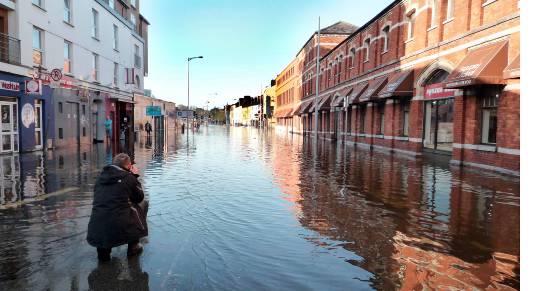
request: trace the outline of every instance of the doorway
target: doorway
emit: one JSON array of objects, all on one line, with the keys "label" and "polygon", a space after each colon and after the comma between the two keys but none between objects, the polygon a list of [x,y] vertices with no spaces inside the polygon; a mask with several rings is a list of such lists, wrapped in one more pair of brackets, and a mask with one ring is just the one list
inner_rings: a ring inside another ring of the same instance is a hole
[{"label": "doorway", "polygon": [[19,151],[18,141],[18,106],[16,102],[0,101],[0,112],[1,116],[0,121],[0,153],[10,153]]},{"label": "doorway", "polygon": [[43,136],[42,115],[42,101],[40,100],[35,100],[35,104],[34,108],[35,112],[35,149],[39,150],[43,149]]},{"label": "doorway", "polygon": [[454,99],[452,98],[447,99],[430,101],[425,102],[425,115],[424,138],[424,147],[435,150],[450,152],[452,151],[453,137],[453,109]]}]

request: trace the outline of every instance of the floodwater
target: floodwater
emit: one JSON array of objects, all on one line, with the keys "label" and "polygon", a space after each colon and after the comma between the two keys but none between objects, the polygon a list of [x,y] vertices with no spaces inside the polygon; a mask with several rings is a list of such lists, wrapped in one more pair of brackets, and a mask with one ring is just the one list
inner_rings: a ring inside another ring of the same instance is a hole
[{"label": "floodwater", "polygon": [[144,242],[144,253],[137,258],[127,260],[125,246],[113,250],[111,263],[98,264],[95,250],[85,242],[86,229],[91,209],[93,184],[100,168],[111,160],[112,153],[103,146],[16,156],[1,156],[0,229],[0,290],[328,290],[519,289],[519,179],[478,170],[451,168],[448,159],[414,158],[386,154],[320,141],[315,146],[310,139],[251,128],[229,128],[213,126],[187,137],[135,144],[135,159],[142,172],[142,181],[150,207],[148,217],[150,235]]}]

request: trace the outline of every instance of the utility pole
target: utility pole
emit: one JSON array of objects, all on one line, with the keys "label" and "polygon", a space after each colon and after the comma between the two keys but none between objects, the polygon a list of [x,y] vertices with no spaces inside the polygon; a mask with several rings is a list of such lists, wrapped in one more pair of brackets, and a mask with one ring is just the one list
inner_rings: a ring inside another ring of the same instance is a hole
[{"label": "utility pole", "polygon": [[187,127],[186,125],[187,133],[187,139],[188,141],[189,129],[189,124],[190,120],[189,116],[190,112],[190,106],[189,99],[190,101],[189,90],[189,65],[191,60],[196,59],[201,59],[204,57],[202,56],[198,56],[196,57],[188,57],[187,60]]},{"label": "utility pole", "polygon": [[319,99],[318,101],[319,95],[319,78],[320,62],[319,64],[320,58],[320,17],[319,15],[318,22],[317,44],[316,69],[316,86],[315,107],[314,129],[314,136],[316,140],[318,136],[318,111],[319,103],[318,105]]}]

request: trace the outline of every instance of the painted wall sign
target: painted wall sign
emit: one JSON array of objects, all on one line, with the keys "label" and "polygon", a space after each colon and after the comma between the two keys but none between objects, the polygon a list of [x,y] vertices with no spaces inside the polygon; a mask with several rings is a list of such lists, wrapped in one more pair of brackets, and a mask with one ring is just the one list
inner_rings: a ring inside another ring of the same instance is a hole
[{"label": "painted wall sign", "polygon": [[16,82],[8,81],[4,80],[0,80],[0,89],[10,91],[20,91],[20,83]]},{"label": "painted wall sign", "polygon": [[27,128],[29,128],[31,124],[35,122],[35,114],[34,109],[32,105],[28,103],[26,103],[22,108],[21,113],[21,117],[23,125]]},{"label": "painted wall sign", "polygon": [[425,90],[424,99],[428,100],[435,99],[450,98],[455,96],[455,91],[457,90],[452,89],[448,89],[444,88],[444,84],[440,83],[436,83],[438,84],[432,84],[425,87]]}]

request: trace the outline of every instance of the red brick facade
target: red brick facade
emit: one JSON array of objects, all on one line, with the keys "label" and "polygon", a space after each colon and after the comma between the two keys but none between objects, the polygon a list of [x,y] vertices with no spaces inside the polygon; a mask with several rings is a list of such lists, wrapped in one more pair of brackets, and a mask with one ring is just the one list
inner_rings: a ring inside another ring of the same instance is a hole
[{"label": "red brick facade", "polygon": [[[369,148],[418,155],[427,152],[451,154],[453,164],[474,166],[518,175],[519,171],[519,94],[519,75],[497,78],[498,73],[519,56],[520,24],[518,0],[409,0],[394,2],[363,26],[321,57],[319,81],[319,101],[329,97],[332,107],[322,107],[319,116],[320,137],[356,143]],[[316,60],[305,58],[302,74],[301,102],[295,108],[315,99]],[[313,129],[314,113],[295,110],[296,119],[301,124],[290,130],[308,135]],[[378,90],[373,90],[377,81],[387,78]],[[462,76],[472,79],[447,83]],[[409,72],[398,84],[394,78]],[[360,85],[367,83],[366,89],[360,92]],[[346,101],[338,104],[337,98],[342,98]],[[473,59],[481,61],[469,66]]]}]

